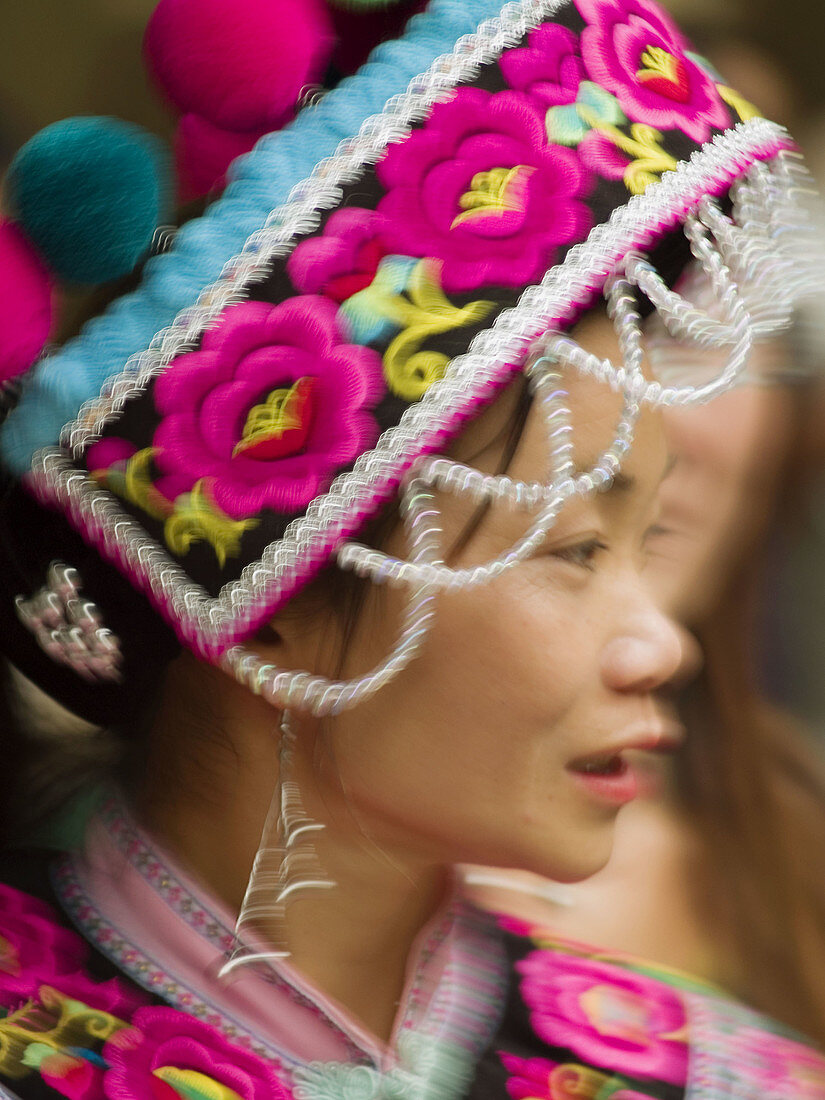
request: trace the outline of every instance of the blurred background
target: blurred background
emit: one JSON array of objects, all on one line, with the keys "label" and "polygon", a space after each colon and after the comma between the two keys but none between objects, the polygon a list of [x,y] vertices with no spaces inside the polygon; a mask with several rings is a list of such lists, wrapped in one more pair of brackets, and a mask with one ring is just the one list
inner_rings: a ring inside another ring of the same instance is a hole
[{"label": "blurred background", "polygon": [[[3,159],[47,123],[76,113],[111,114],[143,125],[169,139],[175,123],[151,86],[141,62],[141,39],[146,22],[156,5],[153,0],[23,0],[3,0],[5,34],[0,45],[0,128]],[[821,164],[825,139],[825,6],[818,0],[786,0],[780,5],[763,0],[665,0],[665,6],[670,8],[697,45],[711,55],[731,83],[752,94],[765,112],[792,126],[797,137],[809,145],[812,159]]]}]

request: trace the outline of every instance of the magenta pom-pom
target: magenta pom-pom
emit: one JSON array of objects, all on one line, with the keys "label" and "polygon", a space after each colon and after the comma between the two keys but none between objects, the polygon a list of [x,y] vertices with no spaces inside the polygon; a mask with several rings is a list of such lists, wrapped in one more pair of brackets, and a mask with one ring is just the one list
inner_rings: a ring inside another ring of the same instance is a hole
[{"label": "magenta pom-pom", "polygon": [[26,371],[38,357],[48,338],[52,323],[52,284],[47,268],[17,226],[10,222],[0,222],[0,383]]},{"label": "magenta pom-pom", "polygon": [[322,0],[161,0],[148,22],[144,43],[147,65],[170,100],[182,113],[199,115],[216,126],[230,130],[263,132],[275,128],[285,113],[295,106],[304,88],[321,80],[335,42],[330,17]]},{"label": "magenta pom-pom", "polygon": [[237,132],[218,128],[200,116],[190,113],[181,118],[175,137],[175,159],[179,202],[186,203],[223,188],[227,169],[235,158],[250,151],[263,132]]}]

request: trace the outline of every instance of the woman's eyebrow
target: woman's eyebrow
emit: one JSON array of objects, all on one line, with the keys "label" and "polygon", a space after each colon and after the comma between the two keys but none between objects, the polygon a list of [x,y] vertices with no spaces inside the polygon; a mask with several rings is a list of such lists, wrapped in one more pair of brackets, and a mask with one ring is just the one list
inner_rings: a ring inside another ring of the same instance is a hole
[{"label": "woman's eyebrow", "polygon": [[[633,476],[620,471],[615,474],[607,492],[615,491],[619,493],[627,493],[634,489],[637,483],[637,479]],[[660,479],[660,483],[668,476],[673,469],[678,457],[674,454],[669,456],[666,464]]]},{"label": "woman's eyebrow", "polygon": [[607,491],[610,492],[615,491],[619,493],[624,493],[629,492],[636,486],[636,478],[619,471],[614,476]]}]

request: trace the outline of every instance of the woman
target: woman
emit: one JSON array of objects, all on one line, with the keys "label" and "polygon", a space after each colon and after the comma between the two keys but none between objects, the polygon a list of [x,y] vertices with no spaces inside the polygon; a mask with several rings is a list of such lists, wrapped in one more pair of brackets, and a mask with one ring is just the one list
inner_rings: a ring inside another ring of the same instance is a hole
[{"label": "woman", "polygon": [[[802,1079],[822,1083],[821,1057],[760,1018],[707,993],[624,979],[574,950],[552,949],[494,923],[467,904],[451,884],[455,863],[482,860],[576,881],[608,859],[617,811],[638,786],[624,753],[657,744],[667,725],[656,695],[683,662],[679,632],[654,604],[641,574],[666,455],[654,408],[713,397],[744,368],[754,326],[737,288],[737,245],[746,246],[762,328],[782,325],[804,266],[785,254],[796,177],[785,134],[748,110],[695,59],[664,12],[646,0],[498,8],[486,3],[435,4],[366,69],[237,168],[237,187],[148,271],[144,286],[32,374],[0,440],[6,470],[52,512],[9,489],[4,582],[18,597],[17,660],[42,682],[53,658],[80,677],[64,694],[131,727],[120,793],[92,821],[84,847],[49,868],[32,856],[6,859],[1,1085],[13,1095],[387,1097],[597,1096],[669,1098],[718,1094],[735,1063],[734,1087],[791,1096]],[[726,351],[718,380],[667,391],[643,375],[636,285],[668,323]],[[691,311],[667,288],[686,260],[681,223],[727,308],[722,325]],[[217,283],[203,290],[240,236],[260,226]],[[294,173],[312,173],[272,219],[266,215]],[[353,123],[384,109],[312,171]],[[733,221],[705,199],[732,189]],[[156,340],[186,294],[201,296]],[[35,528],[42,540],[24,555],[16,538]],[[170,635],[156,607],[186,648],[170,662]],[[604,289],[612,325],[592,306]],[[578,1010],[596,998],[596,1020]]]}]

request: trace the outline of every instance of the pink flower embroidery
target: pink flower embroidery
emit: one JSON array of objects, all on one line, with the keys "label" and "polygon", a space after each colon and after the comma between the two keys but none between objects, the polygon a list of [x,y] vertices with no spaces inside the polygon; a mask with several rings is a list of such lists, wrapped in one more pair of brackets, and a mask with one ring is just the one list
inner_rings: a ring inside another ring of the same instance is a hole
[{"label": "pink flower embroidery", "polygon": [[8,1005],[12,999],[16,1000],[34,995],[40,984],[52,982],[57,976],[78,972],[86,955],[85,946],[78,936],[57,924],[53,914],[47,905],[10,887],[0,885],[0,1002]]},{"label": "pink flower embroidery", "polygon": [[651,1100],[651,1098],[634,1090],[615,1087],[621,1080],[588,1067],[573,1063],[558,1063],[542,1058],[523,1059],[517,1056],[502,1052],[499,1056],[510,1076],[506,1085],[507,1091],[512,1100],[595,1100],[600,1095],[609,1096],[611,1100]]},{"label": "pink flower embroidery", "polygon": [[547,143],[542,110],[526,96],[517,92],[490,93],[479,89],[462,88],[449,101],[435,105],[425,125],[387,150],[376,171],[387,192],[377,208],[387,218],[383,238],[390,253],[442,260],[442,287],[450,294],[490,285],[517,286],[537,281],[556,260],[558,247],[583,239],[590,226],[591,214],[581,199],[591,179],[573,151]]},{"label": "pink flower embroidery", "polygon": [[112,467],[124,468],[137,451],[136,446],[129,441],[119,437],[106,437],[91,444],[86,453],[86,460],[89,471],[105,471]]},{"label": "pink flower embroidery", "polygon": [[115,978],[96,984],[81,971],[89,950],[78,934],[61,926],[52,910],[44,903],[26,894],[6,886],[0,886],[0,1005],[14,1011],[24,999],[40,999],[42,987],[50,987],[62,995],[118,1017],[128,1016],[149,998],[129,989]]},{"label": "pink flower embroidery", "polygon": [[517,968],[522,976],[521,989],[536,1034],[548,1044],[565,1048],[595,1067],[637,1078],[659,1080],[682,1086],[686,1079],[688,1052],[685,1036],[686,1016],[682,1002],[676,993],[662,983],[634,972],[589,959],[571,957],[546,950],[536,950],[518,963]]},{"label": "pink flower embroidery", "polygon": [[505,52],[500,59],[500,66],[507,82],[511,87],[529,95],[546,108],[574,103],[585,74],[577,36],[569,29],[554,23],[546,23],[531,31],[526,47]]},{"label": "pink flower embroidery", "polygon": [[541,1058],[523,1059],[512,1054],[500,1053],[499,1056],[505,1068],[510,1075],[506,1085],[507,1091],[512,1100],[552,1100],[550,1076],[558,1064]]},{"label": "pink flower embroidery", "polygon": [[380,262],[387,253],[379,235],[384,219],[374,211],[355,207],[339,209],[329,218],[321,235],[303,241],[296,247],[287,264],[287,271],[296,288],[307,293],[322,293],[340,303],[366,287],[372,282]]},{"label": "pink flower embroidery", "polygon": [[182,356],[155,383],[155,402],[163,417],[155,433],[156,463],[165,475],[156,486],[169,500],[189,491],[198,480],[205,479],[211,499],[233,520],[254,515],[266,508],[291,513],[306,506],[334,474],[372,444],[379,432],[368,410],[383,394],[381,359],[375,351],[341,341],[335,318],[336,305],[324,297],[306,296],[286,300],[275,307],[253,300],[227,307],[218,325],[205,334],[200,350]]},{"label": "pink flower embroidery", "polygon": [[142,1100],[156,1096],[172,1095],[213,1095],[215,1084],[231,1090],[242,1100],[292,1100],[290,1092],[278,1078],[270,1065],[258,1056],[230,1042],[219,1032],[203,1022],[170,1008],[143,1008],[135,1014],[132,1028],[119,1032],[105,1044],[103,1055],[110,1067],[105,1078],[106,1096],[118,1100]]},{"label": "pink flower embroidery", "polygon": [[519,917],[506,913],[496,914],[496,920],[499,927],[503,930],[524,938],[530,938],[541,931],[536,924]]},{"label": "pink flower embroidery", "polygon": [[705,142],[710,138],[712,128],[723,129],[729,125],[729,116],[712,79],[686,52],[687,44],[668,15],[651,0],[575,0],[576,6],[587,22],[581,36],[582,57],[590,78],[615,95],[629,118],[663,130],[678,128],[696,142]]},{"label": "pink flower embroidery", "polygon": [[629,158],[620,151],[614,142],[597,130],[591,130],[584,138],[578,146],[578,152],[583,162],[594,172],[608,179],[622,180],[630,162]]}]

